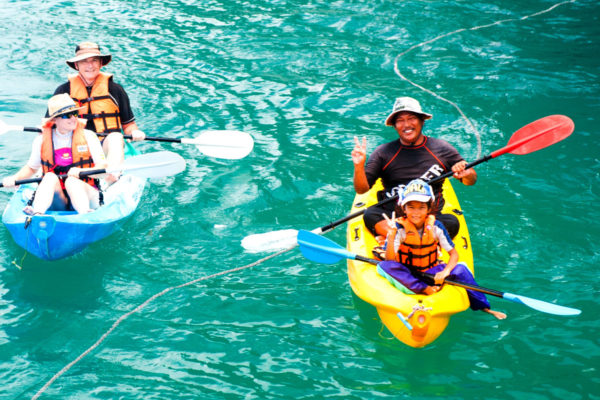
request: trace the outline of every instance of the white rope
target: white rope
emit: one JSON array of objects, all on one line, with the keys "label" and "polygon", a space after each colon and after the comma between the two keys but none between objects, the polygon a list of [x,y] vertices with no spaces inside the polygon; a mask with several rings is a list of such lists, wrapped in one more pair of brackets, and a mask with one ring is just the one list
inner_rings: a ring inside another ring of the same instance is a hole
[{"label": "white rope", "polygon": [[149,298],[132,310],[124,314],[116,320],[108,330],[92,345],[71,362],[64,367],[45,383],[43,387],[32,397],[32,400],[38,399],[40,395],[44,393],[51,385],[58,378],[69,370],[82,359],[101,344],[120,324],[133,314],[139,312],[154,300],[174,290],[186,287],[209,279],[250,268],[262,263],[277,256],[285,253],[294,249],[296,245],[270,255],[250,264],[243,266],[230,269],[199,278],[193,280],[176,286],[169,287],[154,295]]},{"label": "white rope", "polygon": [[477,144],[477,158],[480,158],[482,150],[481,135],[473,123],[460,108],[455,102],[451,101],[432,91],[410,80],[401,73],[398,67],[398,62],[400,58],[413,50],[449,36],[470,30],[472,31],[492,27],[503,23],[521,20],[523,20],[549,12],[562,5],[576,2],[576,0],[569,0],[557,3],[550,7],[541,11],[518,18],[512,18],[499,20],[489,24],[476,26],[469,28],[462,28],[438,36],[434,38],[420,43],[413,46],[396,56],[394,60],[394,72],[402,79],[421,90],[453,106],[471,128],[476,136]]}]

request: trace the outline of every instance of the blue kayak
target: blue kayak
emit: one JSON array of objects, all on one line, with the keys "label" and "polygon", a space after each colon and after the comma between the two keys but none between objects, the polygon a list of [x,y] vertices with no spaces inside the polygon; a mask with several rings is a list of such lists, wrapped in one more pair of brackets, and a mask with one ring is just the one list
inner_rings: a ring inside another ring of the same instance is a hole
[{"label": "blue kayak", "polygon": [[[25,227],[26,220],[28,216],[23,210],[38,184],[21,185],[12,197],[2,216],[2,221],[9,231],[17,244],[40,259],[49,260],[55,260],[67,257],[82,251],[89,245],[106,237],[118,230],[135,211],[142,195],[146,179],[130,175],[124,174],[119,180],[104,191],[104,205],[87,214],[79,214],[74,211],[47,211],[45,215],[32,216],[29,224]],[[127,152],[126,156],[135,154],[134,148],[127,145]]]}]

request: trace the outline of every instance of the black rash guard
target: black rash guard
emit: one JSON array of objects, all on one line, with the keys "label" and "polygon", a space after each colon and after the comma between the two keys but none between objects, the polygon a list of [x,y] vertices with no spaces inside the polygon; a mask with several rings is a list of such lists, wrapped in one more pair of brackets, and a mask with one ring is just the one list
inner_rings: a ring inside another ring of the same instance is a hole
[{"label": "black rash guard", "polygon": [[[420,178],[428,181],[449,171],[454,164],[464,159],[454,147],[444,140],[425,136],[424,142],[417,146],[405,146],[401,144],[399,139],[379,146],[375,150],[370,156],[366,164],[365,171],[368,183],[371,188],[378,178],[382,179],[384,190],[378,193],[378,201],[400,193],[405,185],[414,179]],[[433,213],[440,211],[443,207],[445,202],[442,195],[442,181],[432,186],[436,197]]]}]

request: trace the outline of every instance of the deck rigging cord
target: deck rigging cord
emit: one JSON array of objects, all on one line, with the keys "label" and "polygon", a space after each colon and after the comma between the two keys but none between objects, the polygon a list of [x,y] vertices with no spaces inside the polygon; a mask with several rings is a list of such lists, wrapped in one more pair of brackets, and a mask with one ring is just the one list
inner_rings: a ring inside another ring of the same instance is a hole
[{"label": "deck rigging cord", "polygon": [[[76,364],[96,348],[124,321],[129,317],[145,308],[148,304],[172,291],[190,286],[210,279],[240,271],[253,267],[271,259],[295,249],[297,245],[295,243],[293,246],[279,251],[246,265],[229,269],[195,279],[182,284],[169,287],[153,295],[137,306],[133,309],[122,315],[112,324],[110,328],[101,335],[98,340],[72,361],[66,365],[49,379],[36,393],[32,398],[33,400],[37,399],[61,376],[67,372]],[[478,141],[478,158],[480,157],[481,147],[481,143],[480,134],[472,123],[455,103],[443,97],[424,87],[413,82],[401,74],[397,66],[398,59],[413,50],[451,35],[470,30],[476,30],[494,26],[506,22],[523,20],[549,12],[562,5],[576,2],[576,0],[568,0],[556,4],[544,10],[518,18],[503,19],[489,24],[468,28],[463,28],[443,34],[431,39],[413,46],[401,53],[395,58],[394,65],[394,71],[398,76],[412,85],[450,104],[457,109],[460,114],[464,118],[474,131]]]}]

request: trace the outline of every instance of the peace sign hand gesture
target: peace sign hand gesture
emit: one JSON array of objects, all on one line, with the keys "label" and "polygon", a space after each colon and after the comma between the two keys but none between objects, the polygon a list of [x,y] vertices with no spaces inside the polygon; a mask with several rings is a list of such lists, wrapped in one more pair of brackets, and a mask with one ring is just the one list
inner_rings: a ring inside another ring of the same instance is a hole
[{"label": "peace sign hand gesture", "polygon": [[386,215],[388,214],[382,213],[382,214],[385,219],[387,223],[387,225],[390,230],[397,230],[396,221],[396,216],[395,211],[393,211],[391,219]]},{"label": "peace sign hand gesture", "polygon": [[362,145],[359,140],[356,136],[354,138],[355,146],[351,154],[353,163],[356,165],[361,165],[365,163],[366,159],[366,137],[362,137]]}]

